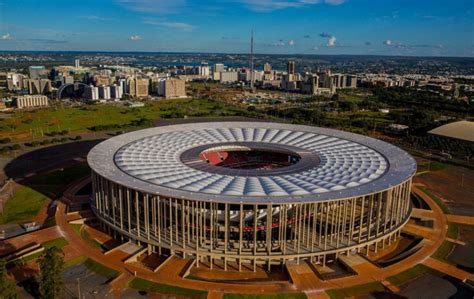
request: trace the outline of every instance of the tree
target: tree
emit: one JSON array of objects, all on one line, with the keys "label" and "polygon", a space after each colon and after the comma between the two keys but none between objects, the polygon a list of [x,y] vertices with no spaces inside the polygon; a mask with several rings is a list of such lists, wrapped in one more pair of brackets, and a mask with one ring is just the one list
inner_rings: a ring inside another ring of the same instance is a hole
[{"label": "tree", "polygon": [[0,259],[0,298],[3,299],[16,299],[17,297],[16,289],[15,284],[12,280],[8,279],[7,275],[6,262],[4,259]]},{"label": "tree", "polygon": [[60,275],[63,269],[64,265],[64,261],[63,254],[62,250],[56,247],[51,247],[45,251],[39,259],[40,272],[39,281],[40,290],[44,298],[52,299],[58,297],[61,291],[63,284]]}]

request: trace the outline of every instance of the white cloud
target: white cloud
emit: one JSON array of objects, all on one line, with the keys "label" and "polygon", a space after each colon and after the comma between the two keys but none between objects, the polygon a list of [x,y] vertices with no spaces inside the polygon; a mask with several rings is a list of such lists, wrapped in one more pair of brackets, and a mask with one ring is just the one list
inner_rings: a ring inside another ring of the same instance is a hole
[{"label": "white cloud", "polygon": [[336,38],[335,36],[331,36],[330,38],[329,36],[327,43],[327,47],[334,47],[336,43]]},{"label": "white cloud", "polygon": [[138,41],[142,40],[142,37],[138,35],[132,35],[131,37],[130,35],[130,40],[134,41]]},{"label": "white cloud", "polygon": [[388,39],[384,41],[383,40],[383,44],[389,46],[393,45],[392,44],[392,41]]},{"label": "white cloud", "polygon": [[290,40],[288,43],[289,46],[293,46],[295,44],[294,40]]},{"label": "white cloud", "polygon": [[150,13],[174,13],[179,12],[180,8],[184,7],[186,3],[186,0],[114,0],[128,9],[134,11]]},{"label": "white cloud", "polygon": [[2,36],[2,40],[11,40],[12,38],[11,34],[9,33],[7,33]]},{"label": "white cloud", "polygon": [[186,31],[190,31],[194,30],[194,26],[187,23],[179,22],[160,21],[151,19],[144,19],[142,24],[146,24],[151,25],[164,27],[179,30]]},{"label": "white cloud", "polygon": [[324,32],[323,32],[318,36],[325,38],[327,38],[327,42],[326,46],[329,47],[334,47],[336,43],[336,37],[328,33]]},{"label": "white cloud", "polygon": [[82,15],[77,17],[80,17],[78,18],[90,20],[105,21],[110,21],[114,19],[112,18],[102,17],[95,15]]},{"label": "white cloud", "polygon": [[291,8],[298,8],[318,4],[339,5],[345,2],[345,0],[237,0],[246,5],[250,9],[256,11],[264,12],[282,9]]}]

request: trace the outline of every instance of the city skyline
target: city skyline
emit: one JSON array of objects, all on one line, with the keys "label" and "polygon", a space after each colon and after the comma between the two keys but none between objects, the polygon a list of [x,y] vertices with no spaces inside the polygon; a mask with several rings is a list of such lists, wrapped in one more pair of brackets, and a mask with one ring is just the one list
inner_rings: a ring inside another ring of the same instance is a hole
[{"label": "city skyline", "polygon": [[0,50],[81,51],[198,52],[223,53],[248,53],[250,44],[250,31],[254,30],[256,54],[368,55],[427,56],[474,56],[472,11],[473,1],[455,0],[446,5],[445,1],[418,1],[414,3],[405,0],[374,3],[364,0],[313,0],[281,1],[264,0],[254,1],[242,0],[220,2],[216,1],[104,0],[98,4],[91,1],[71,1],[59,4],[28,0],[0,2]]}]

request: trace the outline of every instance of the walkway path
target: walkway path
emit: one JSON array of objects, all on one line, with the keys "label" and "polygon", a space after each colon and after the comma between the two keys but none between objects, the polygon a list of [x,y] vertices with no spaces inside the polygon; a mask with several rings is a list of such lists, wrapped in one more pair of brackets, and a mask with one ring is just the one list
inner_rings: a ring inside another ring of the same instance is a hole
[{"label": "walkway path", "polygon": [[467,279],[474,280],[474,274],[469,273],[449,264],[435,259],[430,257],[424,261],[425,265],[430,267],[443,273],[445,273],[453,277],[457,278],[461,280]]},{"label": "walkway path", "polygon": [[[342,257],[357,271],[359,275],[345,277],[324,281],[317,276],[306,262],[300,261],[299,265],[293,262],[287,264],[287,268],[295,284],[287,282],[262,282],[258,284],[248,284],[208,282],[186,279],[179,276],[188,265],[188,260],[173,256],[156,274],[147,269],[124,263],[112,255],[104,255],[98,248],[93,248],[74,232],[68,223],[68,217],[65,212],[66,208],[63,202],[59,203],[56,218],[60,234],[65,237],[74,249],[101,264],[122,273],[126,276],[119,277],[114,285],[114,290],[117,292],[126,285],[125,281],[136,271],[136,276],[154,282],[186,288],[208,291],[210,298],[218,297],[223,293],[232,293],[251,294],[304,292],[312,298],[321,298],[327,295],[321,291],[329,289],[350,287],[375,281],[383,281],[388,277],[395,275],[416,265],[425,262],[427,266],[432,266],[456,277],[465,276],[464,271],[438,261],[432,261],[430,257],[442,243],[447,229],[447,219],[441,210],[431,198],[414,186],[412,191],[416,193],[430,206],[431,211],[427,212],[416,209],[415,213],[420,216],[424,216],[434,219],[432,228],[427,228],[411,224],[407,226],[407,230],[416,233],[425,237],[421,244],[420,250],[400,262],[381,269],[360,256],[350,257]],[[387,289],[397,291],[389,285]]]},{"label": "walkway path", "polygon": [[445,216],[447,218],[449,222],[453,222],[463,224],[474,225],[474,218],[473,216],[455,215],[449,214]]}]

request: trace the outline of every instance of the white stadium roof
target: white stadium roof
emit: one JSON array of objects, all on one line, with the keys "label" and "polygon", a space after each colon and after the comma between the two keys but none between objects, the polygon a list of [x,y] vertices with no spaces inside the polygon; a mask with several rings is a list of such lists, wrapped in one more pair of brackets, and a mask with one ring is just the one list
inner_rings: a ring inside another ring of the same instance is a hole
[{"label": "white stadium roof", "polygon": [[435,135],[452,138],[467,141],[474,142],[474,122],[468,121],[458,121],[452,123],[446,124],[436,128],[428,132],[429,133]]},{"label": "white stadium roof", "polygon": [[[275,203],[326,200],[352,197],[377,192],[399,184],[410,178],[416,172],[416,164],[411,156],[397,147],[375,139],[340,131],[315,127],[270,123],[230,122],[202,123],[158,127],[129,133],[114,137],[94,147],[89,154],[88,161],[92,169],[100,175],[119,184],[148,193],[171,197],[221,202]],[[282,149],[296,153],[302,157],[300,161],[294,165],[269,171],[237,170],[210,165],[197,159],[187,159],[207,148],[232,145]]]}]

